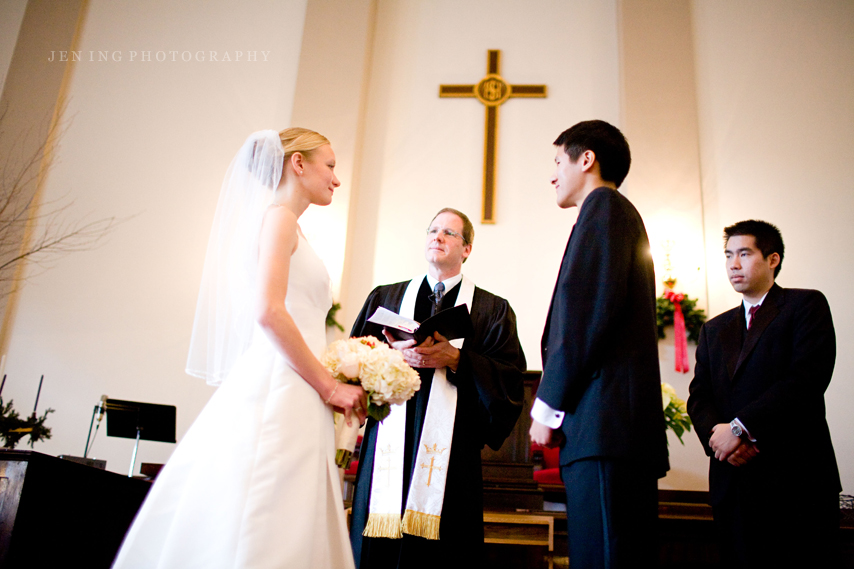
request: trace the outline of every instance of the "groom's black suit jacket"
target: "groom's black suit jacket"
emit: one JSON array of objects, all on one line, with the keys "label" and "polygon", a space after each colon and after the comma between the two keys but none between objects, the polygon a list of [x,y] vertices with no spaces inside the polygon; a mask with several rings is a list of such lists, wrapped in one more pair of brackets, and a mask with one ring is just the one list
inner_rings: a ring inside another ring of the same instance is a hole
[{"label": "groom's black suit jacket", "polygon": [[760,453],[745,466],[735,467],[712,458],[710,466],[710,497],[713,505],[721,502],[730,490],[740,493],[778,495],[780,500],[796,500],[807,493],[839,493],[841,487],[835,456],[825,416],[824,393],[831,379],[836,355],[835,333],[829,306],[823,294],[816,290],[784,289],[774,284],[756,313],[750,330],[746,330],[743,304],[707,322],[701,330],[694,378],[691,384],[688,409],[698,435],[708,455],[715,455],[708,445],[712,427],[738,418],[756,440]]},{"label": "groom's black suit jacket", "polygon": [[615,190],[599,187],[584,200],[565,252],[554,291],[542,340],[543,377],[536,396],[551,407],[566,413],[561,427],[566,440],[560,451],[560,461],[563,466],[584,458],[632,459],[644,472],[660,477],[668,470],[667,445],[660,386],[655,303],[655,280],[648,238],[640,215],[631,203]]}]

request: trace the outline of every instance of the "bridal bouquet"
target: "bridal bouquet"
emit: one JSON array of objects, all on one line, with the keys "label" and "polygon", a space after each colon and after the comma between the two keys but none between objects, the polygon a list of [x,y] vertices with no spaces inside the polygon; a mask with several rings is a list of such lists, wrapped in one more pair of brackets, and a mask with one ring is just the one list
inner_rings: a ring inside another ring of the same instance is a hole
[{"label": "bridal bouquet", "polygon": [[676,435],[684,446],[682,435],[687,431],[691,431],[692,423],[687,411],[686,402],[678,397],[674,388],[666,382],[661,382],[662,399],[662,403],[664,411],[666,428],[670,428]]},{"label": "bridal bouquet", "polygon": [[[367,415],[378,421],[384,420],[390,412],[390,405],[394,404],[399,405],[409,400],[420,387],[420,378],[417,372],[406,363],[401,353],[391,348],[373,336],[334,341],[321,358],[321,362],[337,380],[347,383],[360,384],[368,395],[368,404]],[[354,420],[349,428],[342,419],[336,423],[336,464],[346,469],[349,465],[358,435],[359,426]]]}]

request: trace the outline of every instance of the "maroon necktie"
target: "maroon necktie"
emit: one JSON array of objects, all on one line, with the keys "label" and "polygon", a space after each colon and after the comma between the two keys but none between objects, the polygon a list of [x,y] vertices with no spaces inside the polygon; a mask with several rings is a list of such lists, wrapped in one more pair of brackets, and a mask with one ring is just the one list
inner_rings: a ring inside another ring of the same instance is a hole
[{"label": "maroon necktie", "polygon": [[755,305],[750,307],[748,311],[749,313],[749,318],[750,316],[747,326],[748,331],[750,329],[755,317],[756,312],[757,312],[761,305]]}]

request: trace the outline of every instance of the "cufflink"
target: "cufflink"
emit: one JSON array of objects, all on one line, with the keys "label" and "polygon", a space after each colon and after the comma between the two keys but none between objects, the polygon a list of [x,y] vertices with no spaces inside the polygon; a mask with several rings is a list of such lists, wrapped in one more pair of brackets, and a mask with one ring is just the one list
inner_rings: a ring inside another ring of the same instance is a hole
[{"label": "cufflink", "polygon": [[733,420],[730,424],[731,432],[737,437],[741,438],[744,433],[742,427],[737,423]]}]

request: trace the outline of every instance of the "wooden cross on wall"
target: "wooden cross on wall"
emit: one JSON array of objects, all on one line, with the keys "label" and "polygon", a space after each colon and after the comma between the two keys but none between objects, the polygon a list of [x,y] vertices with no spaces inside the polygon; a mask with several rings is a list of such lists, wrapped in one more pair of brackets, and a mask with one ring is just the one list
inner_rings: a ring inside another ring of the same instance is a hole
[{"label": "wooden cross on wall", "polygon": [[482,224],[495,224],[495,172],[498,117],[498,107],[510,98],[546,98],[546,85],[509,85],[500,75],[500,50],[489,50],[487,58],[487,74],[477,85],[440,85],[439,97],[476,98],[485,105],[486,116],[485,121],[484,168],[482,208]]}]

